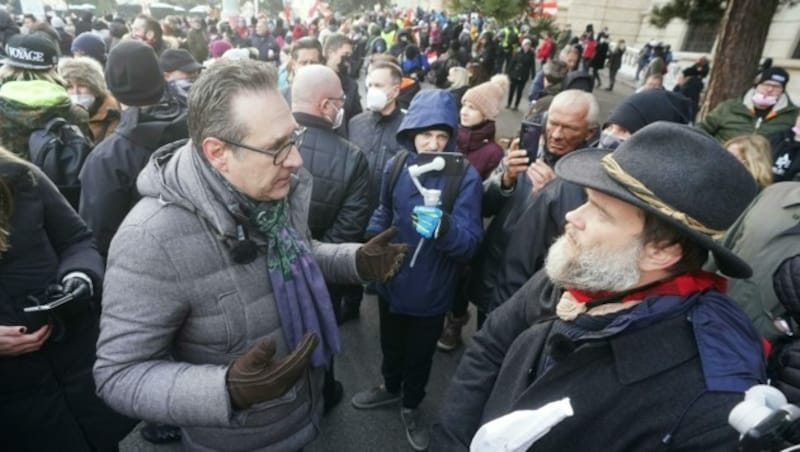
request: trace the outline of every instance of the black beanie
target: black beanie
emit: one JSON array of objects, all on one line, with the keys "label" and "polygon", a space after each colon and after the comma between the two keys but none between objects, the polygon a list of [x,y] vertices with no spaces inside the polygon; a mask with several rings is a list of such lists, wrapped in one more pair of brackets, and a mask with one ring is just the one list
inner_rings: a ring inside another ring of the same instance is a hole
[{"label": "black beanie", "polygon": [[658,121],[666,121],[683,124],[688,124],[692,117],[692,105],[690,100],[682,95],[661,89],[654,89],[640,92],[632,95],[623,100],[611,114],[605,124],[616,124],[624,128],[632,134],[649,124]]},{"label": "black beanie", "polygon": [[768,81],[773,81],[781,84],[784,90],[789,80],[789,76],[788,72],[784,69],[780,67],[773,66],[766,69],[760,73],[756,80],[756,85]]},{"label": "black beanie", "polygon": [[164,91],[165,81],[159,67],[159,62],[153,49],[140,41],[128,40],[117,44],[108,55],[105,78],[109,90],[120,103],[131,106],[145,106],[158,104]]}]

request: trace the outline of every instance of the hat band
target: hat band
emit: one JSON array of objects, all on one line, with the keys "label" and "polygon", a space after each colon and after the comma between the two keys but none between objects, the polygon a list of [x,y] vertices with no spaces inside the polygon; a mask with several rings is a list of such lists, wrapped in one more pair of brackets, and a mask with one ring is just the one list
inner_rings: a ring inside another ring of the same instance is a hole
[{"label": "hat band", "polygon": [[660,199],[649,189],[635,177],[629,174],[616,162],[611,154],[608,154],[601,159],[601,165],[609,177],[622,185],[635,196],[668,217],[678,221],[693,230],[709,236],[715,239],[721,238],[726,231],[713,229],[706,226],[685,213],[674,209]]}]

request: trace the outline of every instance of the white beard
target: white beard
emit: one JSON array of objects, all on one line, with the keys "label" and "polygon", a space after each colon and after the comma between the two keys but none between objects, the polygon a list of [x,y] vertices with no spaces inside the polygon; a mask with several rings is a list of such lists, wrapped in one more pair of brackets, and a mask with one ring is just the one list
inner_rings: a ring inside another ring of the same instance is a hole
[{"label": "white beard", "polygon": [[570,288],[593,292],[608,291],[619,292],[633,287],[638,281],[640,277],[639,261],[643,251],[643,245],[639,239],[622,249],[612,250],[599,246],[589,249],[582,249],[571,242],[565,233],[550,247],[545,263],[545,269],[550,279],[557,285],[563,288]]}]

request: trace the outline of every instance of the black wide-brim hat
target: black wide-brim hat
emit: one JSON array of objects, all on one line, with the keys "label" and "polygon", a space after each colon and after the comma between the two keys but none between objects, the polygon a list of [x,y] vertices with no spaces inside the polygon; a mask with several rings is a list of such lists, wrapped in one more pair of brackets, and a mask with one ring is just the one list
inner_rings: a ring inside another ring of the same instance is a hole
[{"label": "black wide-brim hat", "polygon": [[687,235],[692,241],[711,252],[721,273],[734,278],[748,278],[753,273],[748,264],[717,241],[757,195],[758,189],[753,177],[742,164],[713,138],[704,132],[689,126],[661,121],[646,126],[626,140],[614,151],[593,148],[573,152],[560,159],[555,168],[556,174],[563,179],[617,198],[653,214]]}]

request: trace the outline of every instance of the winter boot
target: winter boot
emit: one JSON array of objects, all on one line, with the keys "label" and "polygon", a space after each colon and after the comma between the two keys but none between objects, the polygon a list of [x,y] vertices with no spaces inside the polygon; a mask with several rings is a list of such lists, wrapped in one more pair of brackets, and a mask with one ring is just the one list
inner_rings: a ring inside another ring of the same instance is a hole
[{"label": "winter boot", "polygon": [[462,345],[461,331],[464,325],[469,321],[470,317],[469,310],[462,317],[454,317],[451,312],[446,314],[445,325],[442,333],[437,343],[437,349],[448,352],[456,349]]}]

